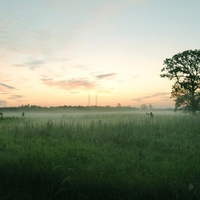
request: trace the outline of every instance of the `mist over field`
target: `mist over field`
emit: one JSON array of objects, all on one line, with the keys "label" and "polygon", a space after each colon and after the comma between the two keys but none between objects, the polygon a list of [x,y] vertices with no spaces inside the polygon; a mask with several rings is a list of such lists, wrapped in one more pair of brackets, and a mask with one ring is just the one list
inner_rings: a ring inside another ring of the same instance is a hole
[{"label": "mist over field", "polygon": [[[187,115],[187,114],[179,112],[175,113],[172,109],[170,110],[162,110],[157,109],[145,110],[129,110],[129,111],[121,109],[122,110],[115,110],[111,111],[110,109],[106,110],[107,109],[99,110],[94,110],[80,111],[76,109],[73,110],[73,109],[68,110],[64,109],[58,109],[60,110],[51,111],[53,110],[45,111],[24,111],[25,115],[24,118],[44,118],[51,119],[58,118],[77,117],[85,116],[86,117],[90,115],[98,115],[103,117],[105,115],[112,115],[127,114],[131,116],[132,115],[138,114],[139,115],[146,115],[146,113],[152,112],[155,116],[166,115],[176,115],[174,116],[183,115]],[[6,111],[6,110],[3,113],[5,118],[6,117],[22,117],[22,112],[20,111]]]}]

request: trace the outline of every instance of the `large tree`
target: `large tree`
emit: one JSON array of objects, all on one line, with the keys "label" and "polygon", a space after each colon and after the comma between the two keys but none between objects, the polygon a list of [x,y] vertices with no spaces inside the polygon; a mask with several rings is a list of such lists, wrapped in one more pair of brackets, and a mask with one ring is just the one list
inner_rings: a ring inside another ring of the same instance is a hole
[{"label": "large tree", "polygon": [[160,71],[163,72],[160,76],[164,78],[168,78],[175,81],[172,87],[171,97],[176,99],[175,100],[175,110],[179,109],[187,111],[193,113],[194,115],[199,108],[200,106],[200,50],[186,50],[185,52],[179,53],[175,55],[171,58],[168,58],[164,60],[164,65],[165,67]]}]

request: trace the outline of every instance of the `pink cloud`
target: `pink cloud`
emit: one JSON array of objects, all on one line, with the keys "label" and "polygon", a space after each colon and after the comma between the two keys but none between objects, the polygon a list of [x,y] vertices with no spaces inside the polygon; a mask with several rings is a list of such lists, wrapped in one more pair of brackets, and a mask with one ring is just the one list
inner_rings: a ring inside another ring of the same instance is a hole
[{"label": "pink cloud", "polygon": [[66,90],[81,89],[92,89],[96,87],[96,83],[83,79],[78,79],[80,80],[75,79],[67,80],[58,81],[51,79],[42,79],[43,83],[44,84],[49,86],[58,87]]}]

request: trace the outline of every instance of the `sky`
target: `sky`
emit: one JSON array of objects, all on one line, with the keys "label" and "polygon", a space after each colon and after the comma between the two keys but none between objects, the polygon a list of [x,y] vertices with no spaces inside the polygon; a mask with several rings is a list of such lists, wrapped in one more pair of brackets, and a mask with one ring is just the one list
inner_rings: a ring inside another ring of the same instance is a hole
[{"label": "sky", "polygon": [[163,61],[178,53],[188,50],[200,49],[200,11],[200,0],[0,0],[0,107],[7,107],[24,105],[53,106],[69,105],[74,106],[86,106],[90,105],[105,106],[115,106],[119,103],[123,106],[139,107],[143,104],[151,105],[156,108],[174,108],[174,101],[170,98],[173,81],[160,77]]}]

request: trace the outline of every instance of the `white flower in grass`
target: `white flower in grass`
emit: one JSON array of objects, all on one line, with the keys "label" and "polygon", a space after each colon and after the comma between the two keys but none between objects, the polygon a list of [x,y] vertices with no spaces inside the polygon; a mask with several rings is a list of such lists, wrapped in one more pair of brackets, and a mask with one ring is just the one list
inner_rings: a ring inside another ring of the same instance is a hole
[{"label": "white flower in grass", "polygon": [[192,191],[194,188],[194,186],[190,183],[188,187],[189,191]]}]

